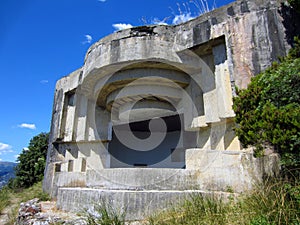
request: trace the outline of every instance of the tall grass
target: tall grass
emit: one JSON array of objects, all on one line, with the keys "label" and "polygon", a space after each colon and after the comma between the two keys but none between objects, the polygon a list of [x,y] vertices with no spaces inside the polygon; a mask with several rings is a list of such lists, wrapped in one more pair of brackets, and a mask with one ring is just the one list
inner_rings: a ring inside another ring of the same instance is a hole
[{"label": "tall grass", "polygon": [[123,212],[114,208],[107,202],[103,200],[98,204],[94,205],[94,208],[92,212],[87,210],[85,214],[87,225],[124,225],[125,223],[125,211]]},{"label": "tall grass", "polygon": [[215,0],[209,2],[213,2],[211,6],[209,4],[207,0],[191,0],[188,2],[192,4],[196,7],[198,15],[200,15],[208,12],[216,8],[216,4]]},{"label": "tall grass", "polygon": [[290,183],[288,182],[280,181],[278,182],[269,182],[265,184],[259,189],[251,195],[247,196],[244,200],[244,209],[248,209],[254,215],[248,219],[250,219],[251,224],[255,225],[258,224],[300,224],[300,186],[299,182]]},{"label": "tall grass", "polygon": [[206,0],[188,0],[180,3],[178,2],[177,1],[176,6],[175,10],[174,8],[170,6],[169,8],[171,11],[171,15],[166,15],[166,17],[162,19],[159,19],[155,17],[151,19],[148,19],[144,17],[140,19],[143,24],[144,25],[157,24],[162,25],[173,24],[179,24],[188,21],[213,10],[216,8],[216,4],[215,0],[210,1]]},{"label": "tall grass", "polygon": [[4,187],[0,190],[0,213],[2,212],[4,208],[5,208],[9,205],[10,201],[10,190],[8,188]]},{"label": "tall grass", "polygon": [[153,216],[149,220],[149,224],[162,225],[180,224],[184,225],[195,224],[216,224],[220,225],[225,224],[236,225],[240,224],[255,225],[263,225],[292,224],[296,225],[300,224],[300,189],[299,182],[291,184],[292,183],[281,181],[270,181],[259,186],[251,193],[243,195],[236,200],[223,201],[217,198],[209,197],[204,197],[200,195],[195,195],[181,205],[166,212]]},{"label": "tall grass", "polygon": [[212,5],[206,0],[189,0],[188,2],[184,2],[180,4],[178,2],[177,5],[177,11],[171,8],[174,18],[172,22],[172,24],[179,24],[188,21],[192,19],[208,12],[209,12],[215,8],[215,1],[213,1]]},{"label": "tall grass", "polygon": [[226,203],[218,198],[210,197],[205,197],[199,194],[193,195],[180,206],[172,209],[164,213],[151,217],[149,220],[150,225],[169,225],[173,224],[184,225],[193,224],[197,225],[204,224],[243,224],[237,221],[238,213],[234,209],[234,204],[230,203]]}]

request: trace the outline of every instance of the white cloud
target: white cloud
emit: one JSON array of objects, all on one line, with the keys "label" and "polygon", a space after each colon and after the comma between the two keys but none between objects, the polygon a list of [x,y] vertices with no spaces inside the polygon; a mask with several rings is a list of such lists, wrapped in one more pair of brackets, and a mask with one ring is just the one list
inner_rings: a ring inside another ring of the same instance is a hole
[{"label": "white cloud", "polygon": [[35,130],[36,129],[36,125],[35,124],[31,124],[23,123],[19,125],[18,126],[18,127],[23,128],[25,128]]},{"label": "white cloud", "polygon": [[0,141],[0,155],[4,153],[13,152],[12,147],[13,146],[7,145],[9,144],[1,143]]},{"label": "white cloud", "polygon": [[13,156],[15,157],[13,158],[17,159],[19,159],[17,158],[21,155],[18,154]]},{"label": "white cloud", "polygon": [[91,35],[87,34],[83,36],[85,37],[85,41],[82,42],[82,44],[87,44],[88,42],[88,44],[92,42],[93,39]]},{"label": "white cloud", "polygon": [[112,25],[117,31],[125,29],[126,29],[134,27],[130,24],[118,23],[119,24],[114,24]]},{"label": "white cloud", "polygon": [[169,24],[165,22],[167,18],[163,20],[160,20],[156,18],[153,18],[155,19],[151,22],[154,24],[159,25],[167,25]]},{"label": "white cloud", "polygon": [[0,143],[0,151],[6,151],[11,149],[11,146],[7,144],[3,143]]},{"label": "white cloud", "polygon": [[175,15],[175,16],[172,23],[174,24],[178,24],[183,23],[195,18],[196,17],[191,16],[191,13],[187,13],[185,14]]},{"label": "white cloud", "polygon": [[42,84],[46,84],[50,81],[46,80],[41,80],[40,83]]}]

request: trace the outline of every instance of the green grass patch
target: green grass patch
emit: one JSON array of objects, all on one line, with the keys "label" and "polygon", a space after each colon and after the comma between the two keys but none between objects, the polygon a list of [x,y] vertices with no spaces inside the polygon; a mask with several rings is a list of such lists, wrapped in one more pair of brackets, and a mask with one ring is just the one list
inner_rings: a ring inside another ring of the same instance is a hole
[{"label": "green grass patch", "polygon": [[39,198],[41,202],[42,201],[46,201],[50,199],[49,195],[43,192],[42,189],[42,184],[43,183],[39,182],[28,188],[20,189],[12,189],[8,187],[4,187],[4,188],[0,190],[0,209],[1,213],[6,207],[11,207],[8,211],[8,216],[10,221],[6,224],[14,224],[15,220],[17,216],[19,207],[21,202],[25,202],[35,198]]},{"label": "green grass patch", "polygon": [[249,225],[263,225],[292,224],[296,225],[300,224],[300,188],[299,183],[290,183],[282,181],[268,182],[258,187],[250,193],[241,195],[237,200],[230,200],[223,201],[217,198],[211,197],[205,197],[201,195],[193,195],[181,205],[149,218],[149,224],[154,225],[167,225],[176,224],[189,225],[195,224],[199,225],[216,224],[220,225],[224,224],[238,225],[242,224]]},{"label": "green grass patch", "polygon": [[47,193],[43,192],[42,187],[42,182],[38,182],[32,186],[31,187],[17,190],[14,191],[14,196],[19,199],[20,199],[20,202],[25,202],[34,198],[38,198],[41,201],[45,201],[50,200],[50,196]]},{"label": "green grass patch", "polygon": [[8,188],[4,187],[0,190],[0,212],[2,212],[4,208],[6,208],[10,203],[10,195],[11,191]]},{"label": "green grass patch", "polygon": [[94,209],[92,211],[88,210],[87,209],[85,213],[84,212],[87,224],[88,225],[125,225],[125,219],[126,213],[121,210],[114,209],[109,203],[103,200],[98,204],[94,205]]}]

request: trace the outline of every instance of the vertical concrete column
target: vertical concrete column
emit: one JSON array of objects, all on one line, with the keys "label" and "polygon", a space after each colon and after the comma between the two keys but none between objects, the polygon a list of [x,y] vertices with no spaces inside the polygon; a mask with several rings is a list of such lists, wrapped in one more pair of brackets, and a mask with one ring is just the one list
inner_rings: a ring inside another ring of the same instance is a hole
[{"label": "vertical concrete column", "polygon": [[182,99],[180,103],[182,106],[184,110],[183,112],[184,114],[184,118],[183,116],[184,122],[184,129],[187,130],[191,130],[193,127],[193,121],[195,117],[198,117],[197,111],[195,105],[195,99],[193,98],[192,85],[190,84],[183,92],[182,90],[182,95],[180,96]]},{"label": "vertical concrete column", "polygon": [[88,168],[91,170],[97,170],[105,168],[105,164],[103,164],[103,159],[100,157],[102,157],[100,148],[97,147],[99,146],[95,146],[95,147],[91,149],[91,155],[87,159]]},{"label": "vertical concrete column", "polygon": [[218,105],[217,92],[214,88],[214,90],[207,92],[206,91],[203,95],[205,116],[206,123],[212,123],[220,121],[218,113]]},{"label": "vertical concrete column", "polygon": [[87,133],[87,137],[88,141],[90,141],[99,140],[99,136],[97,132],[96,123],[96,101],[92,99],[88,99],[87,106],[87,124],[85,132]]},{"label": "vertical concrete column", "polygon": [[106,161],[109,160],[110,160],[109,154],[107,150],[108,148],[108,143],[104,143],[104,142],[99,141],[97,142],[90,143],[85,145],[85,147],[89,149],[90,154],[87,158],[86,156],[86,170],[98,170],[106,168],[109,168],[109,162]]},{"label": "vertical concrete column", "polygon": [[224,138],[226,131],[226,121],[224,120],[220,121],[222,122],[217,123],[213,123],[211,124],[210,137],[210,141],[211,149],[214,150],[225,150],[224,143]]},{"label": "vertical concrete column", "polygon": [[235,133],[234,129],[236,125],[234,121],[234,119],[227,119],[226,122],[226,132],[224,138],[224,142],[225,148],[226,150],[230,150],[234,151],[241,150],[242,148],[238,138]]},{"label": "vertical concrete column", "polygon": [[81,94],[78,94],[77,99],[77,103],[76,121],[76,131],[74,136],[74,140],[78,141],[82,141],[86,140],[86,127],[87,115],[88,105],[88,101],[85,95]]},{"label": "vertical concrete column", "polygon": [[110,141],[112,137],[112,130],[111,115],[108,111],[102,108],[98,107],[97,107],[95,111],[95,126],[97,131],[98,139],[102,141]]},{"label": "vertical concrete column", "polygon": [[69,99],[67,99],[68,104],[64,107],[67,107],[66,116],[65,130],[64,141],[69,142],[67,141],[72,141],[73,134],[74,130],[75,118],[76,102],[76,98],[77,98],[76,94],[69,94],[65,97]]},{"label": "vertical concrete column", "polygon": [[234,117],[234,113],[232,109],[232,91],[231,87],[229,70],[225,44],[221,44],[213,47],[213,51],[215,67],[215,72],[216,86],[218,103],[218,107],[219,117],[222,118]]},{"label": "vertical concrete column", "polygon": [[62,120],[63,113],[64,101],[63,89],[58,89],[60,90],[56,90],[54,99],[53,110],[52,120],[51,129],[51,141],[54,141],[60,138],[62,138],[61,132]]},{"label": "vertical concrete column", "polygon": [[78,156],[75,160],[74,158],[74,164],[73,171],[76,172],[83,172],[82,169],[83,171],[82,165],[83,167],[83,159],[84,161],[86,157],[80,152],[78,152]]}]

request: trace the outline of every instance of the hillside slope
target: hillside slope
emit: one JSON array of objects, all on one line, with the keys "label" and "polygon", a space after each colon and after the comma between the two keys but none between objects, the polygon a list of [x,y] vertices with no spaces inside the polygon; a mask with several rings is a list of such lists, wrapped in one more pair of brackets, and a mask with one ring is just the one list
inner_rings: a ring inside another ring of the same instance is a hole
[{"label": "hillside slope", "polygon": [[9,180],[9,179],[14,177],[15,176],[14,169],[14,167],[18,164],[11,162],[0,162],[0,188],[2,188]]}]

